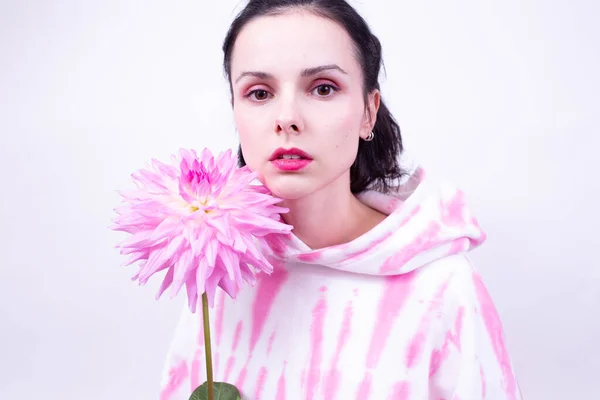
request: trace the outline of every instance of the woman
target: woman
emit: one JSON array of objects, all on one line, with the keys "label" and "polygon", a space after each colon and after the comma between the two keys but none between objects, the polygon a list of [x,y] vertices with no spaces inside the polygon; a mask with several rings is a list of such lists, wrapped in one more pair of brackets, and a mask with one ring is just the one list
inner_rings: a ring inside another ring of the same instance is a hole
[{"label": "woman", "polygon": [[[235,121],[240,137],[240,163],[258,172],[262,181],[291,211],[282,218],[294,227],[292,236],[272,242],[264,250],[276,267],[272,276],[262,275],[254,288],[244,288],[237,300],[219,296],[213,314],[215,380],[236,384],[244,399],[521,399],[505,345],[500,321],[483,283],[463,253],[481,244],[486,237],[466,208],[461,192],[429,183],[421,171],[403,171],[399,163],[402,146],[399,127],[381,99],[378,82],[382,48],[362,18],[344,0],[251,0],[233,23],[224,42],[224,67],[230,83]],[[186,399],[205,378],[200,317],[184,311],[166,365],[162,399]]]}]

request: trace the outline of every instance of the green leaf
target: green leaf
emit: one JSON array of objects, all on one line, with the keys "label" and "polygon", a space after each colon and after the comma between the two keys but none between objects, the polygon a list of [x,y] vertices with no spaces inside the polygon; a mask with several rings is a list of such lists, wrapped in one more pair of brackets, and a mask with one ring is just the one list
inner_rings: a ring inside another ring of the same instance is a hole
[{"label": "green leaf", "polygon": [[[240,400],[241,396],[237,388],[233,385],[227,383],[221,382],[214,382],[214,400]],[[195,389],[191,396],[188,400],[208,400],[208,383],[204,382],[202,385]]]}]

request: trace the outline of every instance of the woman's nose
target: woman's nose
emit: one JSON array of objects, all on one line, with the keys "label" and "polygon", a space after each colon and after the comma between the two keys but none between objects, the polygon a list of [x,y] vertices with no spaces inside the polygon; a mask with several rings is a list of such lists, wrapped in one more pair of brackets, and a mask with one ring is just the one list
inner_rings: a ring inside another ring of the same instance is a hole
[{"label": "woman's nose", "polygon": [[279,134],[283,133],[288,134],[299,134],[304,131],[304,127],[301,118],[297,109],[294,104],[288,103],[281,107],[279,115],[276,119],[274,123],[274,129],[275,133]]}]

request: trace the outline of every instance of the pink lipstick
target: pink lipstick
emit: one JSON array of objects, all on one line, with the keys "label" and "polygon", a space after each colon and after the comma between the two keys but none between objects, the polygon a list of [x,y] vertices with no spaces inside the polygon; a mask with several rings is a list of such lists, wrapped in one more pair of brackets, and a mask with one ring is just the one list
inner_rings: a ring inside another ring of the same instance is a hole
[{"label": "pink lipstick", "polygon": [[302,169],[309,165],[312,161],[312,157],[301,150],[296,148],[287,149],[279,148],[272,153],[270,160],[275,167],[283,171],[297,171]]}]

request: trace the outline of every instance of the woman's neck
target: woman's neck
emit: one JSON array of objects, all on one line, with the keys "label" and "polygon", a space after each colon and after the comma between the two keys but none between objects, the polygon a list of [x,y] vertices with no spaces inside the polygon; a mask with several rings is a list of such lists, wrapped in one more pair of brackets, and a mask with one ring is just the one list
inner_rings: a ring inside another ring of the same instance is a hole
[{"label": "woman's neck", "polygon": [[284,221],[294,227],[293,233],[310,248],[317,249],[347,243],[366,233],[382,221],[387,216],[362,203],[351,193],[348,182],[338,178],[338,182],[334,182],[326,187],[308,196],[295,200],[285,200],[282,205],[290,209],[289,213],[282,214]]}]

